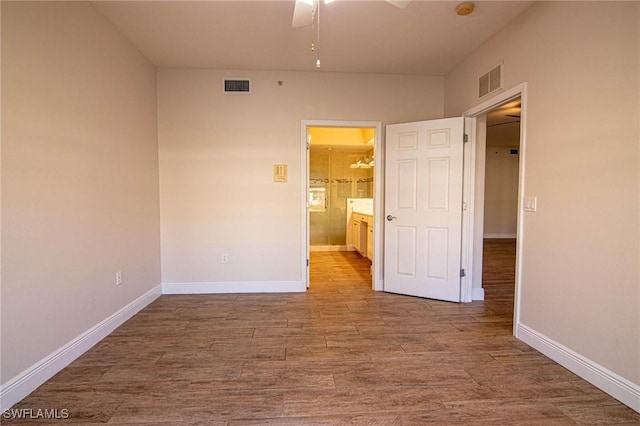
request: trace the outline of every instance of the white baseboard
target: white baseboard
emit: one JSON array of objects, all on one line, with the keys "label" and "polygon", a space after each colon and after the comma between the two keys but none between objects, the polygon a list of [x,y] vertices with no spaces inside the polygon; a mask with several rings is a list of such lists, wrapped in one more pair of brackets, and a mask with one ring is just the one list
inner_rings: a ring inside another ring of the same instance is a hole
[{"label": "white baseboard", "polygon": [[486,239],[516,239],[517,236],[516,233],[488,233],[483,236]]},{"label": "white baseboard", "polygon": [[592,384],[634,410],[640,413],[640,385],[633,383],[602,366],[523,324],[518,324],[516,328],[516,337]]},{"label": "white baseboard", "polygon": [[308,247],[311,252],[339,251],[349,251],[348,247],[345,245],[321,245],[323,246],[316,245],[312,245]]},{"label": "white baseboard", "polygon": [[484,300],[484,288],[472,288],[472,300],[476,301],[477,300],[481,301]]},{"label": "white baseboard", "polygon": [[88,330],[2,385],[0,391],[0,409],[4,410],[10,408],[75,360],[129,319],[161,295],[161,286],[158,285],[93,327]]},{"label": "white baseboard", "polygon": [[214,294],[237,293],[271,293],[294,292],[305,292],[306,288],[301,281],[274,281],[262,282],[215,282],[173,283],[166,283],[162,284],[162,294]]}]

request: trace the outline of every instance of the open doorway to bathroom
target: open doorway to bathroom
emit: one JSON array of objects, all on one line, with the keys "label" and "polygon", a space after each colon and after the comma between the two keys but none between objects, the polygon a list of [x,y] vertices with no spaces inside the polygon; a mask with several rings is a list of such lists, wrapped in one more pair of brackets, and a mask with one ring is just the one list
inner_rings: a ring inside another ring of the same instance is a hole
[{"label": "open doorway to bathroom", "polygon": [[372,280],[374,252],[374,214],[376,153],[375,149],[376,129],[369,127],[307,127],[308,155],[308,245],[310,264],[310,285],[353,285],[357,282],[371,284]]}]

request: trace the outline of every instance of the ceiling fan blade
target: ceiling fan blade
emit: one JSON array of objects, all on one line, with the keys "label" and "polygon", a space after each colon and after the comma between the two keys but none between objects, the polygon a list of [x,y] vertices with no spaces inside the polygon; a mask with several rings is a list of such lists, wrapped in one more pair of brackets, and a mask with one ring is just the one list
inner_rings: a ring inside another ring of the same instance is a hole
[{"label": "ceiling fan blade", "polygon": [[292,23],[292,28],[298,28],[311,25],[313,12],[316,2],[313,0],[296,0],[295,2]]},{"label": "ceiling fan blade", "polygon": [[[293,17],[292,22],[292,28],[298,28],[308,26],[312,24],[314,10],[317,6],[319,0],[295,0]],[[403,9],[407,7],[411,0],[384,0],[388,3],[396,7]],[[327,4],[332,2],[335,0],[324,0]]]},{"label": "ceiling fan blade", "polygon": [[403,9],[407,7],[411,0],[384,0],[387,2],[399,8]]}]

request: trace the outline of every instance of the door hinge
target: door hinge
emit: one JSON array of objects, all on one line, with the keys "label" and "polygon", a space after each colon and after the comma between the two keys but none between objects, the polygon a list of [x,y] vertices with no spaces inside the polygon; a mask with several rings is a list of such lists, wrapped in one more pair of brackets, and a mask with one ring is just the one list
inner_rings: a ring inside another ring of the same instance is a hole
[{"label": "door hinge", "polygon": [[307,268],[308,266],[309,268],[310,263],[308,258],[306,261]]},{"label": "door hinge", "polygon": [[464,134],[463,137],[463,143],[467,143],[469,140],[468,134]]},{"label": "door hinge", "polygon": [[465,269],[461,269],[460,272],[460,277],[465,277],[466,275]]},{"label": "door hinge", "polygon": [[306,145],[306,149],[309,150],[310,148],[310,143],[307,143]]}]

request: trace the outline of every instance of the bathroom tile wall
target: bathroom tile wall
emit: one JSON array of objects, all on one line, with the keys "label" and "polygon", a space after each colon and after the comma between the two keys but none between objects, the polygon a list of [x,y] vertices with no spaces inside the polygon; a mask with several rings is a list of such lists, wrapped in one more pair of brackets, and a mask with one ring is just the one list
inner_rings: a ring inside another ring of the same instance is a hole
[{"label": "bathroom tile wall", "polygon": [[373,151],[369,149],[358,150],[339,148],[325,149],[316,149],[312,147],[310,155],[310,168],[309,185],[311,189],[324,189],[325,203],[325,208],[310,210],[310,245],[314,246],[323,245],[346,245],[346,198],[372,198],[374,193],[373,168],[351,168],[350,166],[362,158],[373,156]]}]

